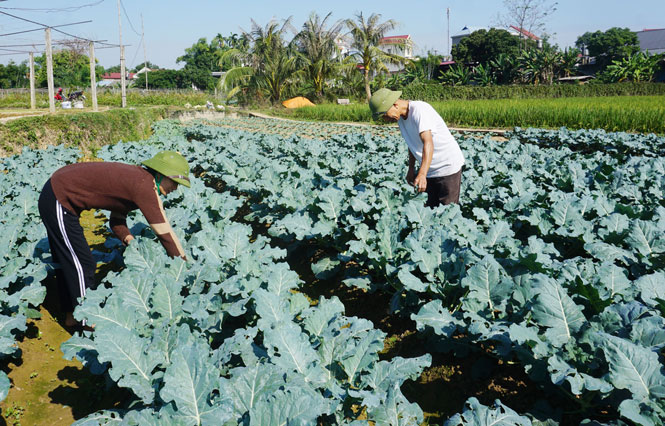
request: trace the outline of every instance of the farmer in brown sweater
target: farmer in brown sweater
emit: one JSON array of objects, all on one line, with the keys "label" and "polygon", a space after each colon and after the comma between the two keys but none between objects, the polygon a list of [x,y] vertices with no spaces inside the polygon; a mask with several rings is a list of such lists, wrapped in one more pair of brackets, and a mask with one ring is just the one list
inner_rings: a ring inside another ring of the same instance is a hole
[{"label": "farmer in brown sweater", "polygon": [[183,156],[174,151],[164,151],[141,163],[146,167],[110,162],[96,162],[71,164],[56,171],[46,183],[39,198],[39,211],[47,231],[52,258],[61,265],[56,272],[62,307],[66,313],[65,326],[76,326],[73,311],[79,297],[84,297],[87,288],[94,288],[94,276],[96,265],[78,218],[82,211],[90,209],[110,210],[110,228],[126,246],[134,239],[126,223],[126,214],[138,208],[142,213],[166,250],[169,256],[185,258],[185,253],[165,214],[159,194],[166,195],[177,188],[179,183],[189,188],[189,165]]}]

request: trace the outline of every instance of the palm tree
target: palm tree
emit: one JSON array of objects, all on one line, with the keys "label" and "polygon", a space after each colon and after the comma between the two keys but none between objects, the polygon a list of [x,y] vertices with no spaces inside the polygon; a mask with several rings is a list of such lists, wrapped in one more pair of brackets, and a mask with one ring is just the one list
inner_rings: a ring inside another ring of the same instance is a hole
[{"label": "palm tree", "polygon": [[232,98],[241,90],[246,89],[254,91],[261,95],[266,95],[273,104],[281,100],[286,91],[298,77],[296,66],[296,58],[292,44],[285,44],[284,35],[287,30],[292,29],[290,22],[292,18],[288,18],[281,26],[275,21],[271,21],[264,27],[259,26],[256,22],[252,20],[252,31],[243,33],[251,46],[245,54],[240,49],[230,49],[223,54],[220,60],[220,65],[235,60],[243,64],[229,70],[220,81],[219,85],[227,94],[227,98]]},{"label": "palm tree", "polygon": [[392,19],[382,23],[379,22],[381,14],[372,14],[366,21],[362,13],[356,15],[356,20],[350,19],[345,20],[345,23],[348,28],[353,39],[352,46],[355,51],[352,56],[356,57],[363,68],[366,97],[368,101],[371,96],[370,83],[370,78],[374,73],[387,70],[386,63],[403,63],[408,61],[401,56],[387,53],[382,51],[379,47],[380,40],[384,37],[387,32],[397,28],[397,22]]},{"label": "palm tree", "polygon": [[338,74],[342,62],[336,42],[343,27],[343,21],[334,22],[328,29],[328,21],[333,13],[329,13],[321,20],[317,13],[313,12],[303,26],[302,30],[295,36],[293,41],[299,54],[299,62],[303,69],[306,78],[311,84],[315,96],[319,98],[323,97],[325,83]]}]

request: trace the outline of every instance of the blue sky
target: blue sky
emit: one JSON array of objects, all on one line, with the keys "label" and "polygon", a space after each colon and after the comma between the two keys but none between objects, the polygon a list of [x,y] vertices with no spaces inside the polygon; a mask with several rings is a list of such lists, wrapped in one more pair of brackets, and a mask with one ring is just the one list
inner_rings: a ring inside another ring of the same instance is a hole
[{"label": "blue sky", "polygon": [[[337,0],[333,2],[319,2],[299,0],[247,0],[243,2],[215,0],[122,0],[128,16],[122,13],[123,43],[131,46],[126,47],[127,66],[132,67],[143,61],[143,49],[140,45],[141,19],[143,14],[148,60],[163,67],[180,68],[183,64],[176,64],[176,58],[201,37],[211,38],[217,34],[227,35],[251,29],[251,19],[263,26],[272,19],[282,20],[291,16],[294,27],[299,28],[313,10],[323,16],[332,11],[334,20],[349,18],[360,12],[366,15],[380,13],[383,19],[394,19],[401,24],[392,35],[410,34],[416,45],[416,54],[429,51],[447,52],[446,30],[446,7],[450,8],[450,36],[464,27],[488,27],[496,24],[498,14],[506,11],[502,0],[384,0],[380,1],[354,0]],[[635,31],[647,28],[665,28],[665,0],[635,0],[631,3],[624,0],[559,0],[556,12],[546,20],[546,30],[551,36],[552,41],[562,47],[573,46],[576,38],[587,31],[606,30],[614,26],[627,27]],[[0,0],[0,11],[50,25],[63,24],[87,20],[91,23],[61,28],[67,32],[78,36],[118,43],[118,19],[117,0]],[[6,49],[31,50],[25,47],[4,47],[11,44],[44,43],[44,31],[0,37],[0,63],[21,62],[29,56],[24,53],[9,54]],[[0,34],[32,29],[38,26],[0,14]],[[119,63],[119,49],[97,50],[97,57],[101,65],[108,67]],[[67,38],[61,34],[53,33],[53,39]],[[47,10],[23,10],[19,9],[51,9]],[[60,11],[53,9],[70,8]]]}]

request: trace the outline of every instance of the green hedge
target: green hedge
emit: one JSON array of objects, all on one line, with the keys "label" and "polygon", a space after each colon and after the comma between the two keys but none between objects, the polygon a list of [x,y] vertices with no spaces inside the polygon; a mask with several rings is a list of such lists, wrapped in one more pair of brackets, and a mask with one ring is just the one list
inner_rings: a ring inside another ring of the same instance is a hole
[{"label": "green hedge", "polygon": [[534,86],[520,85],[480,87],[476,86],[446,86],[439,84],[429,84],[419,83],[409,85],[403,88],[403,99],[420,100],[432,102],[455,99],[466,100],[495,99],[526,99],[549,98],[583,97],[630,96],[639,95],[643,96],[652,95],[665,95],[665,83],[637,83],[627,82],[608,84],[593,83],[583,84],[560,84],[544,86]]}]

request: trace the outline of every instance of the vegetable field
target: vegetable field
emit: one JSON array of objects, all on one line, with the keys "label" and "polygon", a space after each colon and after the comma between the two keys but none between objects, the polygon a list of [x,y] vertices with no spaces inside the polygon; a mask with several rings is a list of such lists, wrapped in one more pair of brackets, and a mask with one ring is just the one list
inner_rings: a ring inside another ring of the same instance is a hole
[{"label": "vegetable field", "polygon": [[[425,195],[414,194],[404,181],[407,147],[393,129],[303,123],[299,125],[260,119],[232,119],[216,122],[158,122],[150,139],[105,147],[96,154],[104,160],[137,163],[163,149],[178,150],[189,160],[195,174],[191,189],[181,188],[164,200],[165,210],[187,252],[188,262],[169,259],[140,214],[129,223],[137,239],[126,248],[113,238],[106,239],[107,253],[96,253],[100,261],[119,264],[75,311],[75,317],[95,325],[95,331],[74,335],[61,348],[66,358],[77,358],[93,373],[105,376],[132,395],[123,407],[92,413],[76,424],[291,425],[447,425],[662,424],[665,420],[665,200],[665,137],[595,131],[515,129],[504,142],[485,137],[456,136],[466,157],[460,205],[424,208]],[[45,296],[40,282],[52,267],[45,234],[36,209],[38,192],[52,171],[78,159],[77,150],[58,147],[7,158],[1,161],[0,231],[6,241],[0,248],[0,357],[19,357],[14,342]],[[517,397],[490,401],[469,384],[508,372],[519,382]],[[439,393],[430,381],[449,359],[460,360],[458,387]],[[0,400],[13,390],[5,374],[0,371]],[[400,338],[405,350],[393,350]]]}]

